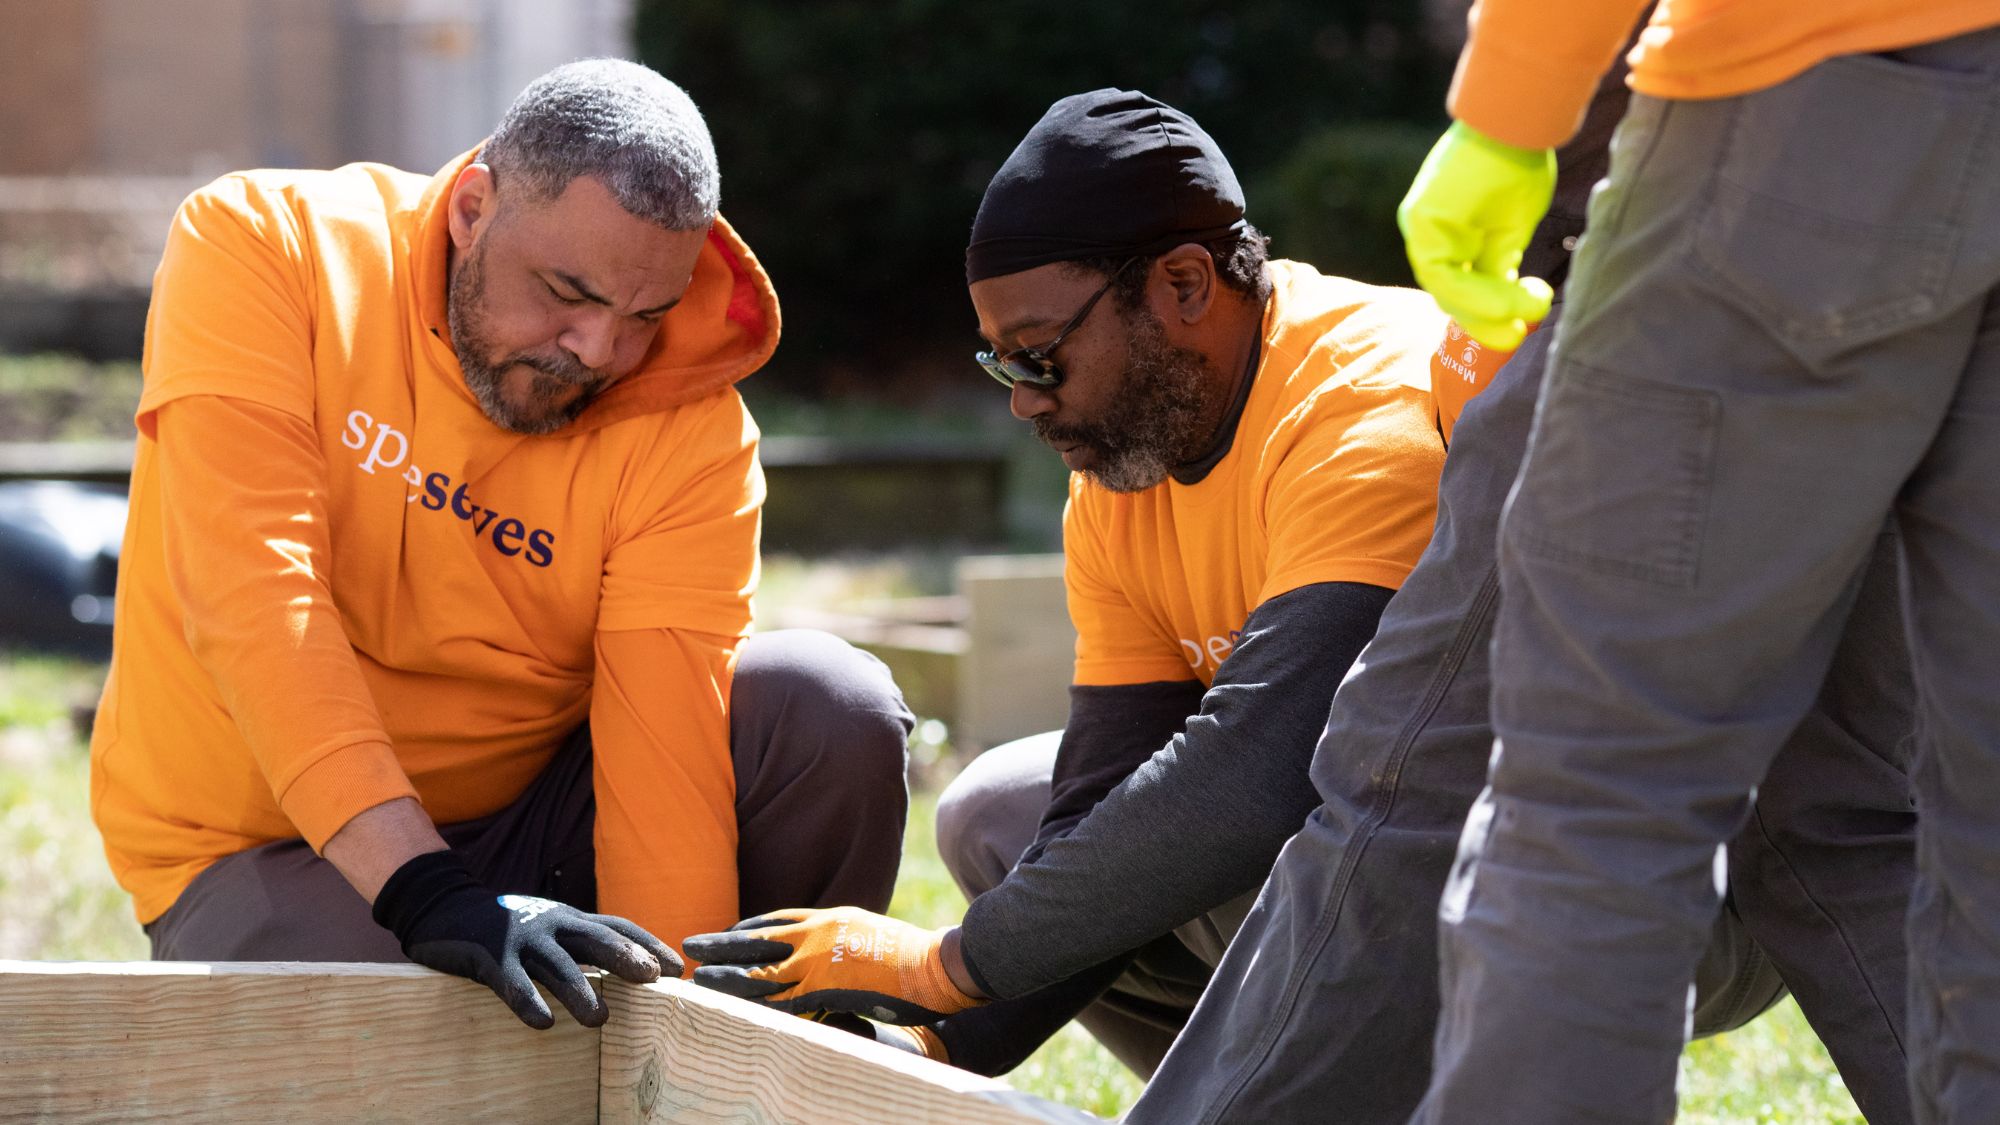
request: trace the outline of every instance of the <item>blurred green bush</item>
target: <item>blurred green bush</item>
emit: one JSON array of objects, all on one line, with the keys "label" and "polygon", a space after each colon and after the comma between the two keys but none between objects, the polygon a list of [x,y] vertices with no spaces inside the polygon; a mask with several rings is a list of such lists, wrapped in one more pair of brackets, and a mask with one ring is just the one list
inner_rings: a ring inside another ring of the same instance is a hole
[{"label": "blurred green bush", "polygon": [[1438,134],[1434,127],[1394,122],[1372,122],[1328,127],[1309,133],[1278,163],[1246,189],[1273,238],[1273,248],[1286,257],[1311,262],[1324,271],[1380,284],[1414,285],[1393,213]]},{"label": "blurred green bush", "polygon": [[[1022,136],[1056,98],[1108,85],[1140,89],[1194,115],[1228,153],[1250,196],[1250,219],[1275,237],[1274,252],[1380,280],[1390,271],[1394,195],[1384,186],[1401,170],[1404,148],[1364,125],[1387,120],[1433,136],[1443,123],[1442,98],[1450,62],[1425,35],[1422,6],[1402,0],[1162,0],[1144,5],[1035,0],[967,4],[951,0],[639,0],[636,31],[640,57],[688,88],[708,118],[722,162],[724,210],[769,267],[786,307],[786,342],[768,379],[807,392],[867,387],[913,367],[963,363],[974,329],[961,273],[966,233],[986,182]],[[1314,166],[1357,179],[1329,195],[1297,178]]]}]

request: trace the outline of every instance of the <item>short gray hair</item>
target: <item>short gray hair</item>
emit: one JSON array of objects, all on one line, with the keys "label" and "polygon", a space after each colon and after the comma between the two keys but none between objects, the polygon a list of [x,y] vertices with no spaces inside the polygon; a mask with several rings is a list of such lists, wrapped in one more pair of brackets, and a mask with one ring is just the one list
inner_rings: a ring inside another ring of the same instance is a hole
[{"label": "short gray hair", "polygon": [[532,81],[511,104],[480,155],[501,191],[520,190],[537,203],[557,198],[580,175],[598,179],[629,214],[675,232],[704,229],[715,219],[719,204],[719,173],[710,134],[696,105],[680,87],[646,66],[601,57],[565,64]]}]

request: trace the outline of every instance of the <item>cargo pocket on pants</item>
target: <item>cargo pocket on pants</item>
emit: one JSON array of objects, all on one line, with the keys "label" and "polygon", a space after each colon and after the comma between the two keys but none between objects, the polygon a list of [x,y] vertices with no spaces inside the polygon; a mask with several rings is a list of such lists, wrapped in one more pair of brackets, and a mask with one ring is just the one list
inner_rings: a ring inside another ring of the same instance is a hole
[{"label": "cargo pocket on pants", "polygon": [[1722,403],[1715,393],[1620,376],[1559,358],[1546,386],[1532,446],[1505,515],[1503,537],[1521,552],[1568,567],[1676,588],[1692,588],[1697,579]]},{"label": "cargo pocket on pants", "polygon": [[1923,68],[1880,55],[1832,58],[1785,82],[1743,97],[1692,237],[1695,270],[1815,369],[1841,353],[1935,317],[1959,298],[1946,290],[1957,237],[1980,167],[1989,166],[1993,90],[1989,76]]}]

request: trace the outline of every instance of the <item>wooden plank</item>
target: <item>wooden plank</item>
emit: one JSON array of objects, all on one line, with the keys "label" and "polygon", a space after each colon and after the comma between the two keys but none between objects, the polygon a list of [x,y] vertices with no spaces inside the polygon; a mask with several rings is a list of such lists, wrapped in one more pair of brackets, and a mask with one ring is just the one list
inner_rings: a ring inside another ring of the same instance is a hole
[{"label": "wooden plank", "polygon": [[599,1034],[560,1015],[554,1029],[542,1033],[525,1027],[481,985],[414,966],[311,963],[65,963],[0,961],[0,1121],[425,1122],[474,1120],[589,1121],[596,1119]]},{"label": "wooden plank", "polygon": [[[813,554],[853,550],[995,544],[1004,539],[1008,460],[996,449],[963,443],[915,440],[873,444],[828,439],[768,437],[762,442],[760,455],[767,479],[763,540],[765,551]],[[0,443],[0,481],[60,480],[128,485],[136,448],[131,440],[90,442]],[[5,301],[0,300],[0,344],[7,334]]]},{"label": "wooden plank", "polygon": [[996,1080],[981,1077],[676,980],[640,986],[608,978],[605,995],[613,1016],[603,1029],[600,1121],[616,1123],[693,1122],[813,1123],[817,1125],[881,1125],[885,1123],[999,1125],[1097,1122],[1102,1119],[1021,1093]]},{"label": "wooden plank", "polygon": [[135,442],[123,440],[68,442],[0,442],[0,480],[33,479],[62,480],[128,484],[135,456]]},{"label": "wooden plank", "polygon": [[916,715],[954,724],[958,715],[959,664],[968,644],[967,632],[954,623],[963,616],[963,601],[955,597],[895,599],[853,612],[835,612],[798,604],[759,618],[759,628],[814,628],[833,633],[881,659],[888,666],[907,704]]},{"label": "wooden plank", "polygon": [[1100,1119],[1013,1090],[1005,1085],[675,980],[642,986],[602,978],[613,1020],[600,1031],[580,1027],[559,1012],[555,1029],[539,1033],[520,1024],[483,986],[411,965],[308,963],[77,963],[0,961],[0,1121],[387,1122],[526,1121],[544,1122],[925,1123],[1075,1125]]},{"label": "wooden plank", "polygon": [[[955,657],[965,653],[969,644],[967,632],[958,626],[920,622],[890,615],[886,606],[882,612],[837,612],[810,606],[787,606],[771,623],[770,628],[808,628],[829,632],[859,646],[895,648],[934,653]],[[962,607],[960,599],[927,598],[907,600],[922,601],[927,607],[946,602]]]},{"label": "wooden plank", "polygon": [[959,667],[958,720],[953,729],[955,748],[977,752],[1014,739],[1062,728],[1066,724],[1077,634],[1069,619],[1063,576],[1063,555],[970,556],[957,561],[956,583],[966,601],[967,654]]},{"label": "wooden plank", "polygon": [[[1005,452],[995,445],[914,438],[872,443],[810,436],[765,436],[760,443],[760,463],[773,472],[795,469],[813,471],[843,468],[887,469],[913,474],[921,482],[941,471],[963,471],[985,476],[1005,473]],[[109,438],[105,440],[42,442],[0,442],[0,476],[48,479],[128,480],[135,456],[135,441]]]}]

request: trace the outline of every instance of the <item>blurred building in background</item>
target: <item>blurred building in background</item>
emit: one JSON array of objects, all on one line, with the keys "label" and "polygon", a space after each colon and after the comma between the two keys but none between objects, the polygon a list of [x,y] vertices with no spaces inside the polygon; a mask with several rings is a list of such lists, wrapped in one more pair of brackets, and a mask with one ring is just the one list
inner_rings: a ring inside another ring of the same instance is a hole
[{"label": "blurred building in background", "polygon": [[419,171],[434,169],[481,139],[525,82],[558,63],[593,55],[631,56],[632,0],[9,0],[0,1],[0,351],[60,349],[101,357],[136,355],[145,294],[173,207],[193,187],[229,169],[264,166],[328,167],[356,160],[380,161]]}]

